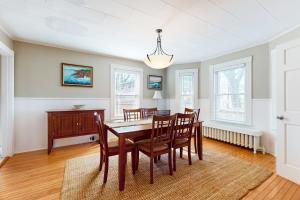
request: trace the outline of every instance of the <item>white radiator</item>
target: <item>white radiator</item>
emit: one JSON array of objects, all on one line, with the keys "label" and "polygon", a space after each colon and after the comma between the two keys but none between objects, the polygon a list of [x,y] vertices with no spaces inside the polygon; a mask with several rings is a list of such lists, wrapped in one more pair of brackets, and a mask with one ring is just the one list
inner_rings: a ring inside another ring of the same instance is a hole
[{"label": "white radiator", "polygon": [[213,139],[218,140],[232,144],[252,149],[255,154],[258,150],[262,150],[264,154],[265,153],[265,149],[261,145],[261,139],[262,133],[263,132],[249,129],[236,128],[232,128],[218,125],[204,124],[202,128],[202,132],[204,137],[207,137]]}]

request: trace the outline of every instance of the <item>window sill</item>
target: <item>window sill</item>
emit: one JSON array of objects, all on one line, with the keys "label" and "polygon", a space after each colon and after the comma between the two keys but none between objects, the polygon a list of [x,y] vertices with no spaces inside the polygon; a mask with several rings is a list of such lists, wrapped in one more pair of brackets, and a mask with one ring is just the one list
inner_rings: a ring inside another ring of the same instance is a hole
[{"label": "window sill", "polygon": [[254,128],[255,127],[239,124],[227,123],[223,122],[213,121],[203,122],[203,126],[213,128],[229,131],[242,133],[255,136],[260,136],[263,134],[262,131],[259,130]]}]

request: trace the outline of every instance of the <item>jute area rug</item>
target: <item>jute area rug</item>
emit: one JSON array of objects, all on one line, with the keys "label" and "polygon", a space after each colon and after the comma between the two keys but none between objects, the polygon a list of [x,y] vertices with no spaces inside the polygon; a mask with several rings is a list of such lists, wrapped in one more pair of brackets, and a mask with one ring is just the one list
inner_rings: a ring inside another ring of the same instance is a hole
[{"label": "jute area rug", "polygon": [[128,161],[126,171],[126,179],[125,190],[119,193],[118,186],[118,156],[110,157],[110,166],[108,174],[108,180],[106,184],[103,184],[103,171],[99,172],[99,154],[71,159],[66,162],[64,179],[61,194],[61,200],[96,200],[104,199],[108,200],[115,199],[129,199],[127,200],[140,199],[150,200],[157,199],[186,199],[209,200],[233,200],[240,199],[248,193],[252,189],[258,186],[269,177],[271,176],[272,172],[256,165],[223,153],[209,151],[205,153],[203,161],[199,161],[194,154],[192,158],[193,162],[191,166],[188,163],[186,154],[183,159],[177,157],[177,171],[170,177],[168,170],[167,155],[164,155],[160,161],[154,165],[154,185],[149,184],[149,158],[140,154],[140,162],[139,169],[134,176],[131,172],[131,160],[128,153]]}]

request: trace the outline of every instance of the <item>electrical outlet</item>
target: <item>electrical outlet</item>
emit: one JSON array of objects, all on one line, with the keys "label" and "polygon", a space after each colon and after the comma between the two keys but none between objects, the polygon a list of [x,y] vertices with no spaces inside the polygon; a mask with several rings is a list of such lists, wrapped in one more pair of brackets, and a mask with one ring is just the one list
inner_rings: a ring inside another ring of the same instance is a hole
[{"label": "electrical outlet", "polygon": [[88,139],[91,141],[95,141],[95,136],[92,136]]}]

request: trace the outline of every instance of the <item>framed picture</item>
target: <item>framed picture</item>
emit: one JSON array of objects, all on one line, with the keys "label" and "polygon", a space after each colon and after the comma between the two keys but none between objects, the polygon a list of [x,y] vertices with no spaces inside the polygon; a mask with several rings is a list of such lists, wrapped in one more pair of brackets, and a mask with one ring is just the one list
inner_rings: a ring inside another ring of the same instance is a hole
[{"label": "framed picture", "polygon": [[149,75],[148,78],[148,89],[162,90],[162,78],[163,80],[162,76],[153,75]]},{"label": "framed picture", "polygon": [[78,65],[65,63],[62,63],[62,86],[68,86],[87,87],[93,87],[93,67],[89,66]]}]

